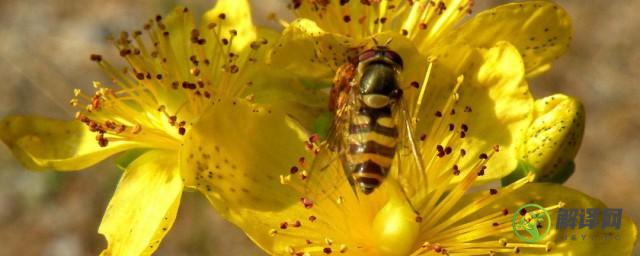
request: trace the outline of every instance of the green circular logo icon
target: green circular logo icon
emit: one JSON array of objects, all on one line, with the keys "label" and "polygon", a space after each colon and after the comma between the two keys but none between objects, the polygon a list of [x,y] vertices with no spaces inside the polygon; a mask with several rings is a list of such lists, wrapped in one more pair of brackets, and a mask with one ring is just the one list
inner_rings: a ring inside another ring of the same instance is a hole
[{"label": "green circular logo icon", "polygon": [[545,238],[551,230],[551,217],[544,207],[536,204],[527,204],[520,207],[514,214],[512,220],[512,227],[515,235],[522,241],[531,243],[539,241]]}]

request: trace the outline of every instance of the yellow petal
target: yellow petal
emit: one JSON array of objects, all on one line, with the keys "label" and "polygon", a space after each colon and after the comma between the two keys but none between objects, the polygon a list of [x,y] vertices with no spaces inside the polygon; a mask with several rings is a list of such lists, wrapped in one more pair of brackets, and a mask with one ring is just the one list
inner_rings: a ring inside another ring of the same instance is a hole
[{"label": "yellow petal", "polygon": [[328,94],[321,91],[310,87],[302,83],[303,80],[292,77],[290,73],[267,65],[256,64],[252,69],[250,75],[252,83],[251,87],[247,90],[249,99],[254,103],[269,105],[275,108],[287,110],[287,114],[293,116],[309,129],[318,116],[323,112],[327,110]]},{"label": "yellow petal", "polygon": [[185,137],[184,148],[182,154],[182,175],[187,186],[194,186],[206,194],[212,195],[215,207],[277,209],[296,199],[288,188],[280,184],[279,174],[287,173],[300,157],[306,155],[303,142],[293,130],[288,128],[283,110],[276,108],[263,107],[257,104],[250,104],[244,100],[228,99],[221,99],[209,108]]},{"label": "yellow petal", "polygon": [[14,155],[25,167],[36,170],[54,169],[59,170],[79,170],[90,166],[116,153],[135,147],[135,143],[119,141],[110,142],[107,147],[100,147],[95,139],[96,133],[90,132],[86,126],[78,121],[62,121],[42,117],[10,116],[4,118],[0,124],[0,138],[12,151]]},{"label": "yellow petal", "polygon": [[191,32],[194,27],[194,21],[192,13],[187,7],[175,7],[162,21],[166,26],[167,35],[162,35],[169,38],[169,45],[166,46],[171,52],[167,58],[167,61],[176,63],[176,67],[174,71],[180,74],[180,77],[184,78],[189,77],[189,73],[190,67],[189,58],[193,55],[193,51],[192,47],[187,47],[192,44],[191,42]]},{"label": "yellow petal", "polygon": [[[547,237],[538,243],[543,244],[547,242],[553,242],[551,249],[546,255],[631,255],[637,236],[637,228],[635,224],[630,218],[623,215],[620,230],[611,227],[601,228],[601,218],[597,219],[598,226],[592,229],[585,227],[581,229],[576,225],[576,229],[556,229],[558,209],[549,211],[552,220],[551,231]],[[531,202],[546,207],[562,202],[565,204],[563,208],[575,208],[579,209],[592,208],[604,209],[608,207],[600,201],[573,189],[561,185],[548,183],[530,183],[515,192],[508,195],[478,214],[480,216],[500,211],[506,207],[511,214],[520,207]],[[541,255],[540,249],[531,249],[521,248],[522,255]],[[590,240],[594,235],[600,237],[608,234],[612,234],[620,239],[598,240]],[[577,234],[577,241],[562,239],[561,234]],[[510,231],[505,237],[511,242],[521,242]]]},{"label": "yellow petal", "polygon": [[224,38],[231,41],[232,34],[231,30],[235,30],[237,34],[233,37],[231,45],[231,50],[236,53],[247,47],[256,40],[257,36],[256,29],[252,23],[251,10],[248,0],[219,0],[213,9],[208,11],[203,15],[200,28],[207,40],[214,40],[211,33],[216,33],[219,41]]},{"label": "yellow petal", "polygon": [[549,64],[560,56],[567,50],[571,40],[571,20],[567,13],[558,5],[550,1],[526,1],[524,2],[506,4],[480,13],[470,20],[451,32],[439,42],[446,43],[454,43],[469,44],[482,47],[488,47],[500,41],[508,41],[516,47],[523,57],[527,75],[532,76],[538,74],[547,69]]},{"label": "yellow petal", "polygon": [[109,246],[100,255],[149,255],[155,251],[163,237],[171,227],[176,216],[183,186],[179,174],[175,152],[153,150],[142,155],[133,162],[124,173],[108,206],[98,231],[106,237]]},{"label": "yellow petal", "polygon": [[[415,17],[411,14],[403,24],[403,29],[411,29],[418,30],[426,32],[426,37],[415,37],[416,44],[423,53],[430,52],[430,48],[434,46],[439,39],[446,35],[446,31],[448,31],[467,15],[470,13],[473,6],[473,1],[467,0],[442,0],[437,3],[430,1],[425,1],[424,5],[438,6],[435,11],[430,11],[438,14],[436,17],[426,22],[417,20],[424,17],[424,13]],[[412,9],[412,14],[418,14],[423,7],[415,4]],[[419,28],[426,25],[426,29]],[[443,10],[439,8],[442,3]]]},{"label": "yellow petal", "polygon": [[280,175],[288,173],[301,156],[306,156],[303,142],[306,138],[301,138],[297,132],[290,128],[285,120],[286,116],[282,109],[265,107],[237,99],[221,99],[209,108],[185,137],[184,150],[181,154],[182,162],[182,176],[187,186],[195,187],[205,195],[216,209],[226,218],[249,234],[260,246],[271,248],[272,240],[268,233],[271,218],[283,218],[276,212],[288,207],[298,206],[299,197],[291,188],[280,183]]},{"label": "yellow petal", "polygon": [[[423,103],[418,116],[421,121],[418,125],[417,136],[426,135],[421,149],[427,162],[441,169],[441,173],[451,173],[452,166],[456,164],[463,173],[479,162],[479,156],[483,153],[489,154],[493,146],[499,145],[500,149],[488,162],[486,172],[480,179],[490,180],[504,176],[516,168],[515,148],[521,135],[529,124],[532,116],[533,101],[524,78],[524,68],[518,52],[513,46],[503,41],[488,49],[453,46],[440,50],[427,85]],[[452,154],[436,159],[438,146],[452,148]],[[442,178],[435,178],[431,182],[436,182]],[[465,175],[461,175],[453,180],[458,180]],[[461,155],[462,150],[467,153]]]},{"label": "yellow petal", "polygon": [[328,33],[323,30],[313,21],[306,19],[298,19],[291,23],[284,31],[280,40],[276,46],[272,51],[269,60],[271,65],[289,70],[291,73],[309,78],[329,78],[333,77],[335,69],[344,63],[351,57],[357,56],[358,50],[353,51],[350,47],[356,47],[355,43],[350,39],[339,34]]}]

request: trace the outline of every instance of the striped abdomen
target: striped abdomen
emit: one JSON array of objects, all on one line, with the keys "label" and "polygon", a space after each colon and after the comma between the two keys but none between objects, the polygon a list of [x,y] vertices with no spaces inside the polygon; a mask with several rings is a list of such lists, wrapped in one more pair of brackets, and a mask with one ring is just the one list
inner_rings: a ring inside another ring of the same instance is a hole
[{"label": "striped abdomen", "polygon": [[381,108],[371,108],[362,103],[355,117],[351,121],[349,127],[349,146],[346,157],[348,162],[349,172],[352,176],[353,180],[360,188],[363,193],[369,194],[383,182],[391,166],[395,154],[398,135],[397,129],[391,113],[391,104]]}]

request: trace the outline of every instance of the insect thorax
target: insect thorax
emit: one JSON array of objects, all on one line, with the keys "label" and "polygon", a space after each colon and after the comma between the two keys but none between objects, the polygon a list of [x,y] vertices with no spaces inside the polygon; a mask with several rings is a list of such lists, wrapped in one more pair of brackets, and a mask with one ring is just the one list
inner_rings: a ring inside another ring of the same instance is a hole
[{"label": "insect thorax", "polygon": [[360,95],[363,103],[370,107],[376,108],[384,107],[396,100],[399,94],[398,77],[398,72],[391,64],[383,62],[368,62],[370,63],[360,64],[365,66],[360,69],[361,71],[359,85]]}]

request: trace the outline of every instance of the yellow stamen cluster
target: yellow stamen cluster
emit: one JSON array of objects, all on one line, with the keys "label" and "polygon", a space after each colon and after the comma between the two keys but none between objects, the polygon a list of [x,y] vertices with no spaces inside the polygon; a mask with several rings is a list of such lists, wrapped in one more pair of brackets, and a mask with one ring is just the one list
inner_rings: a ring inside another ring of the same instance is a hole
[{"label": "yellow stamen cluster", "polygon": [[462,17],[470,13],[473,6],[473,1],[467,0],[446,1],[440,0],[381,1],[377,0],[350,1],[346,0],[334,1],[294,0],[288,5],[298,17],[310,18],[315,21],[325,30],[355,38],[363,38],[386,31],[397,31],[420,44],[429,44],[438,33],[450,27]]},{"label": "yellow stamen cluster", "polygon": [[216,20],[198,28],[193,24],[193,16],[188,8],[178,8],[166,20],[159,15],[147,22],[142,29],[132,33],[122,32],[119,37],[110,39],[129,66],[121,70],[117,69],[100,55],[94,54],[90,56],[111,78],[114,88],[104,87],[100,82],[93,82],[97,92],[90,96],[77,89],[71,104],[79,108],[75,118],[88,126],[90,130],[97,133],[96,139],[99,145],[105,147],[109,141],[127,140],[137,142],[145,146],[160,148],[175,148],[195,118],[217,97],[241,96],[252,83],[244,74],[246,66],[257,61],[258,50],[264,45],[268,43],[266,39],[258,39],[251,43],[246,50],[238,51],[234,45],[234,40],[238,35],[238,30],[225,26],[227,21],[225,13],[219,13]]}]

